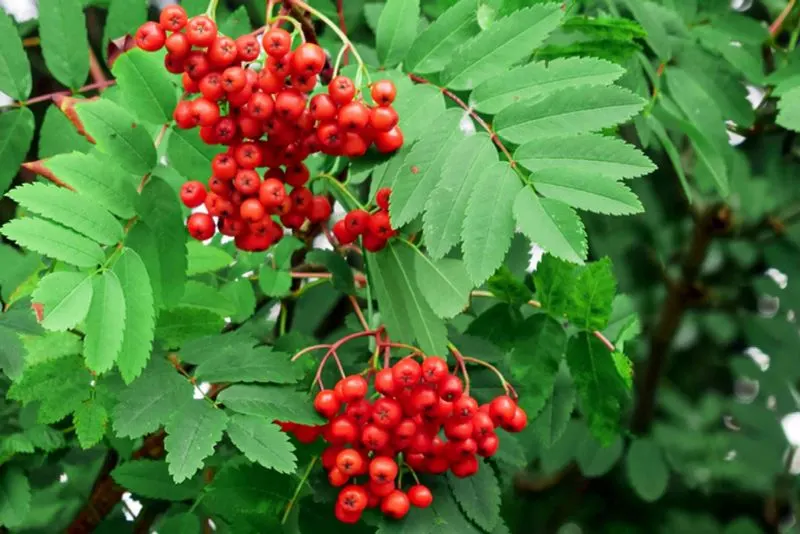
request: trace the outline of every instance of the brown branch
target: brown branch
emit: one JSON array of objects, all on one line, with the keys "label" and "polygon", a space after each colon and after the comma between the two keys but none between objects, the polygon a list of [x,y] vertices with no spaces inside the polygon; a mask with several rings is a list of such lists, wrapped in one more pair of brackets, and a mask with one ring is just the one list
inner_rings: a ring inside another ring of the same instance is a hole
[{"label": "brown branch", "polygon": [[106,86],[108,80],[105,75],[103,68],[93,50],[90,47],[89,51],[90,67],[90,72],[92,79],[96,84],[100,84],[97,91],[101,92]]},{"label": "brown branch", "polygon": [[[345,35],[347,34],[346,23],[344,15],[343,0],[336,0],[336,4],[337,10],[338,20],[340,28]],[[347,48],[345,44],[345,49],[343,53],[342,60],[343,65],[348,65],[348,57],[349,53]]]},{"label": "brown branch", "polygon": [[492,140],[506,157],[512,168],[516,169],[517,165],[510,152],[501,141],[498,136],[489,124],[459,97],[444,87],[441,87],[424,78],[412,73],[408,76],[414,82],[431,85],[438,88],[443,94],[467,112],[490,136]]},{"label": "brown branch", "polygon": [[[54,100],[58,97],[67,97],[73,94],[71,91],[59,91],[35,97],[23,102],[14,103],[15,106],[28,106],[37,103],[47,101]],[[98,90],[116,84],[116,80],[107,80],[102,82],[89,84],[78,89],[75,93],[83,93],[94,90]]]},{"label": "brown branch", "polygon": [[699,282],[700,271],[714,237],[725,233],[730,229],[731,217],[729,208],[725,206],[714,206],[695,221],[691,242],[682,264],[680,281],[671,283],[657,323],[651,337],[649,355],[642,372],[636,374],[636,382],[637,402],[632,420],[632,431],[642,433],[647,432],[654,416],[656,398],[660,380],[665,370],[672,341],[679,328],[685,312],[694,305],[702,300],[704,292]]},{"label": "brown branch", "polygon": [[311,43],[318,44],[318,41],[314,27],[310,19],[305,11],[294,5],[293,0],[282,0],[283,7],[293,13],[296,19],[300,22],[302,31],[306,41]]}]

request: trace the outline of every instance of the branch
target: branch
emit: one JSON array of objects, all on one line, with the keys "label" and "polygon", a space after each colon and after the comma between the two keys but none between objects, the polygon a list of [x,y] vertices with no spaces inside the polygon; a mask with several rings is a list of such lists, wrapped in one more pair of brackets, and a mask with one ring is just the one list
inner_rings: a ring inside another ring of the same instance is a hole
[{"label": "branch", "polygon": [[[343,33],[347,34],[346,24],[344,14],[343,0],[336,0],[337,13],[338,17],[339,25]],[[345,44],[342,59],[342,64],[347,66],[348,62],[348,48]]]},{"label": "branch", "polygon": [[685,312],[703,296],[698,281],[701,267],[706,257],[713,238],[727,232],[730,226],[731,216],[729,208],[725,206],[714,206],[696,220],[689,249],[682,263],[680,280],[669,285],[668,293],[663,305],[658,322],[651,336],[649,354],[643,372],[636,374],[636,382],[637,402],[632,420],[632,431],[642,434],[648,430],[654,416],[656,396],[662,374],[664,373],[672,341],[681,324]]},{"label": "branch", "polygon": [[410,79],[418,83],[431,85],[438,88],[441,92],[469,114],[490,136],[492,140],[506,157],[512,168],[517,169],[517,164],[511,154],[488,123],[460,98],[445,87],[441,87],[420,76],[413,74],[409,74]]},{"label": "branch", "polygon": [[773,38],[777,36],[780,32],[786,19],[791,12],[797,0],[789,0],[789,1],[783,10],[776,19],[769,27],[769,33]]}]

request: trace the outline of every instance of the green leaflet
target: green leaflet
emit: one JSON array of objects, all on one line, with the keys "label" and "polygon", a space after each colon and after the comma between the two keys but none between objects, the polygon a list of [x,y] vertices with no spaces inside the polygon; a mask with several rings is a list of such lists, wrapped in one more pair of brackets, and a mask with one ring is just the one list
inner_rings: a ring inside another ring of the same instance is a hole
[{"label": "green leaflet", "polygon": [[381,252],[367,255],[369,279],[374,289],[382,317],[392,338],[409,342],[415,338],[421,347],[427,354],[440,354],[444,352],[447,342],[447,332],[444,324],[431,309],[417,284],[414,272],[415,253],[406,245],[391,242]]},{"label": "green leaflet", "polygon": [[200,137],[197,129],[183,130],[172,127],[167,140],[167,156],[171,166],[183,176],[191,180],[205,179],[208,174],[213,157],[222,150],[205,144]]},{"label": "green leaflet", "polygon": [[616,281],[613,274],[611,263],[607,256],[602,259],[588,264],[583,268],[578,276],[571,294],[570,305],[566,314],[571,323],[586,330],[602,330],[607,326],[616,292]]},{"label": "green leaflet", "polygon": [[39,134],[39,142],[38,155],[40,159],[50,158],[57,155],[72,152],[88,153],[93,147],[85,137],[77,133],[75,127],[57,105],[53,104],[48,107]]},{"label": "green leaflet", "polygon": [[195,373],[196,379],[212,382],[264,382],[280,384],[289,384],[297,382],[304,375],[301,367],[293,365],[288,354],[273,351],[270,347],[263,346],[246,350],[222,350],[211,358],[198,365]]},{"label": "green leaflet", "polygon": [[513,205],[522,186],[514,170],[505,162],[497,162],[483,169],[469,199],[464,217],[462,233],[464,260],[467,270],[475,284],[479,285],[492,275],[501,264],[510,246],[515,230],[515,223],[513,215]]},{"label": "green leaflet", "polygon": [[257,302],[253,285],[250,280],[242,278],[226,284],[221,289],[219,296],[230,301],[232,309],[230,314],[232,322],[241,323],[252,317],[256,309]]},{"label": "green leaflet", "polygon": [[0,477],[0,524],[13,529],[16,525],[22,524],[29,512],[31,505],[31,490],[29,482],[22,470],[18,467],[7,467]]},{"label": "green leaflet", "polygon": [[98,150],[110,156],[125,170],[137,175],[142,176],[150,172],[156,166],[156,152],[153,141],[144,128],[122,107],[107,99],[101,99],[96,101],[77,105],[75,109],[87,131],[96,141]]},{"label": "green leaflet", "polygon": [[122,345],[123,332],[125,327],[126,312],[125,299],[119,279],[113,271],[104,271],[102,275],[94,277],[92,299],[86,320],[84,344],[84,351],[87,367],[99,374],[109,370],[113,367]]},{"label": "green leaflet", "polygon": [[162,54],[156,54],[135,48],[118,57],[113,65],[112,72],[117,79],[122,96],[128,108],[141,120],[157,124],[168,123],[172,118],[172,113],[177,103],[177,89],[173,83],[173,78],[164,68]]},{"label": "green leaflet", "polygon": [[92,300],[93,290],[92,275],[87,273],[65,272],[57,272],[46,275],[39,283],[32,296],[33,302],[41,304],[43,316],[42,326],[48,330],[65,331],[74,327],[86,317]]},{"label": "green leaflet", "polygon": [[107,412],[103,405],[95,399],[90,399],[79,406],[73,415],[73,419],[77,436],[80,444],[83,449],[89,449],[101,441],[105,433],[108,416]]},{"label": "green leaflet", "polygon": [[193,240],[187,244],[187,275],[191,276],[202,273],[217,271],[222,269],[233,263],[233,257],[225,251],[218,247],[213,245],[204,245],[203,243]]},{"label": "green leaflet", "polygon": [[294,453],[295,447],[290,441],[288,435],[281,431],[280,427],[264,417],[256,415],[234,414],[228,419],[227,433],[236,447],[243,452],[248,459],[270,469],[273,469],[281,473],[293,473],[296,469],[297,458]]},{"label": "green leaflet", "polygon": [[430,127],[430,118],[440,116],[446,109],[444,97],[439,88],[429,85],[421,84],[412,86],[406,93],[398,94],[397,99],[393,105],[400,117],[399,124],[404,136],[404,147],[397,153],[398,155],[411,146],[413,142],[428,131]]},{"label": "green leaflet", "polygon": [[135,213],[134,205],[137,200],[137,194],[130,175],[108,172],[109,157],[97,151],[93,151],[87,155],[77,152],[59,155],[47,161],[45,165],[50,170],[59,178],[80,193],[88,197],[121,218],[131,218]]},{"label": "green leaflet", "polygon": [[165,309],[159,314],[155,332],[156,339],[162,340],[168,346],[172,348],[180,347],[185,342],[193,338],[218,333],[224,326],[224,319],[219,315],[209,310],[182,306]]},{"label": "green leaflet", "polygon": [[30,109],[23,108],[0,113],[0,160],[4,162],[0,170],[0,194],[7,190],[18,170],[20,165],[24,160],[33,138],[34,130],[34,116]]},{"label": "green leaflet", "polygon": [[623,451],[622,437],[618,436],[609,442],[602,443],[595,439],[590,435],[586,435],[583,440],[578,446],[576,453],[576,460],[582,474],[589,478],[599,477],[609,472],[620,458]]},{"label": "green leaflet", "polygon": [[137,253],[130,248],[126,248],[113,267],[113,271],[118,277],[125,303],[125,318],[121,348],[117,361],[117,365],[126,384],[130,384],[142,371],[149,360],[154,336],[155,320],[155,310],[152,290],[149,277],[144,263]]},{"label": "green leaflet", "polygon": [[23,247],[39,253],[78,267],[94,267],[104,261],[104,253],[97,243],[53,223],[37,218],[26,217],[21,219],[14,219],[3,226],[0,230],[5,236]]},{"label": "green leaflet", "polygon": [[376,49],[381,66],[390,67],[399,63],[408,51],[416,37],[420,9],[418,0],[388,0],[379,18],[376,33]]},{"label": "green leaflet", "polygon": [[658,500],[666,491],[669,479],[669,469],[665,461],[661,450],[657,443],[650,437],[643,437],[633,441],[629,447],[625,461],[626,472],[627,478],[635,492],[646,502],[653,502]]},{"label": "green leaflet", "polygon": [[626,89],[616,86],[607,87],[568,87],[532,100],[527,100],[508,106],[496,116],[494,127],[500,136],[516,144],[521,144],[544,138],[593,132],[624,122],[640,111],[644,105],[644,100]]},{"label": "green leaflet", "polygon": [[89,45],[86,29],[86,21],[82,10],[83,6],[79,0],[42,0],[39,6],[39,29],[42,53],[46,64],[49,70],[56,79],[69,88],[76,89],[83,85],[89,72]]},{"label": "green leaflet", "polygon": [[452,318],[466,309],[469,303],[469,296],[473,286],[462,260],[448,258],[436,260],[429,258],[414,247],[415,255],[413,268],[417,285],[431,308],[441,318]]},{"label": "green leaflet", "polygon": [[547,199],[540,199],[531,187],[525,187],[518,194],[515,201],[513,210],[515,219],[523,234],[533,242],[538,244],[548,252],[558,257],[574,263],[582,264],[586,256],[587,250],[585,231],[582,222],[575,212],[568,206],[558,201]]},{"label": "green leaflet", "polygon": [[103,45],[102,47],[104,56],[107,60],[107,47],[110,41],[122,37],[126,34],[134,35],[138,27],[147,20],[147,12],[148,4],[146,0],[110,0],[103,35]]},{"label": "green leaflet", "polygon": [[[235,306],[233,302],[228,296],[223,294],[221,290],[210,285],[193,280],[189,280],[186,284],[183,296],[179,304],[182,306],[206,309],[224,317],[231,316],[236,313]],[[240,280],[248,284],[248,280]]]},{"label": "green leaflet", "polygon": [[495,114],[515,103],[572,87],[599,86],[612,83],[624,74],[624,69],[615,63],[597,58],[559,58],[549,62],[535,62],[509,71],[487,80],[476,87],[471,96],[475,109],[484,113]]},{"label": "green leaflet", "polygon": [[212,454],[215,446],[222,438],[223,432],[228,422],[228,418],[222,410],[216,408],[205,400],[189,400],[176,410],[166,425],[167,436],[164,441],[165,448],[167,452],[166,458],[170,473],[177,484],[190,478],[202,467],[204,459]]},{"label": "green leaflet", "polygon": [[98,208],[94,202],[87,197],[61,187],[40,183],[21,185],[7,194],[26,209],[76,231],[96,241],[101,244],[108,245],[116,243],[122,239],[123,233],[122,225],[109,212],[102,208]]},{"label": "green leaflet", "polygon": [[31,67],[18,32],[10,16],[3,10],[0,14],[0,91],[7,94],[16,100],[24,100],[30,95],[32,87]]},{"label": "green leaflet", "polygon": [[425,208],[425,213],[423,217],[426,249],[433,259],[443,258],[461,239],[463,222],[467,208],[468,201],[484,170],[498,160],[497,152],[489,136],[484,134],[478,134],[468,137],[462,138],[452,150],[443,167],[440,180],[427,202]]},{"label": "green leaflet", "polygon": [[455,49],[480,31],[477,21],[476,14],[478,6],[476,0],[461,0],[443,13],[414,40],[403,62],[406,70],[422,74],[437,72],[443,69],[451,59]]},{"label": "green leaflet", "polygon": [[0,369],[10,379],[14,380],[18,379],[22,372],[26,362],[26,350],[17,332],[0,326]]},{"label": "green leaflet", "polygon": [[465,478],[458,478],[450,472],[447,473],[447,480],[452,494],[462,512],[476,524],[484,530],[490,532],[496,527],[501,520],[500,514],[501,494],[499,485],[491,466],[484,460],[480,460],[478,472],[473,476]]},{"label": "green leaflet", "polygon": [[356,290],[353,275],[353,271],[347,262],[341,255],[331,251],[321,250],[312,250],[306,256],[306,262],[310,264],[317,264],[325,266],[328,272],[333,274],[332,283],[335,288],[347,294],[355,294]]},{"label": "green leaflet", "polygon": [[551,448],[560,438],[566,429],[571,417],[575,402],[575,388],[567,372],[562,371],[557,375],[551,397],[546,402],[540,413],[531,423],[531,432],[539,443],[546,449]]},{"label": "green leaflet", "polygon": [[20,380],[15,381],[8,391],[8,398],[20,401],[24,404],[38,402],[37,419],[39,423],[50,424],[57,422],[76,410],[82,402],[89,398],[91,391],[90,383],[93,377],[84,365],[83,358],[73,355],[49,361],[37,365],[26,367]]},{"label": "green leaflet", "polygon": [[600,174],[615,178],[632,178],[652,172],[656,167],[641,151],[619,139],[594,134],[569,137],[542,139],[521,146],[514,152],[514,158],[527,169],[533,172],[554,168],[563,168],[582,173]]},{"label": "green leaflet", "polygon": [[586,173],[578,173],[571,170],[554,168],[535,173],[531,177],[535,190],[544,196],[564,203],[578,209],[610,215],[626,215],[643,212],[644,208],[638,198],[630,189],[620,182],[601,175],[593,175]]},{"label": "green leaflet", "polygon": [[220,33],[234,37],[245,34],[251,31],[251,22],[248,14],[247,9],[244,5],[240,5],[231,13],[224,20],[219,26]]},{"label": "green leaflet", "polygon": [[[137,208],[142,220],[151,231],[151,235],[155,238],[157,257],[152,259],[158,261],[159,285],[162,304],[175,304],[183,294],[187,270],[186,245],[187,233],[184,225],[179,199],[174,190],[161,179],[151,178],[143,191]],[[148,255],[138,251],[148,266]],[[152,280],[155,272],[147,268]]]},{"label": "green leaflet", "polygon": [[800,87],[796,87],[786,92],[781,98],[778,103],[778,108],[779,112],[776,120],[777,124],[794,131],[800,131]]},{"label": "green leaflet", "polygon": [[567,360],[577,391],[582,412],[586,418],[593,436],[602,443],[609,444],[617,435],[622,408],[621,401],[627,394],[627,389],[617,371],[613,357],[607,347],[589,332],[581,332],[570,340],[567,351]]},{"label": "green leaflet", "polygon": [[647,34],[645,38],[647,42],[659,58],[665,62],[671,58],[672,52],[670,40],[663,23],[658,14],[654,9],[655,4],[647,1],[637,0],[624,0],[624,3],[632,13],[637,22],[644,28]]},{"label": "green leaflet", "polygon": [[292,280],[290,273],[287,271],[273,269],[269,264],[263,264],[259,272],[259,278],[258,282],[261,289],[266,295],[273,297],[281,297],[289,294],[291,290]]},{"label": "green leaflet", "polygon": [[412,148],[403,162],[402,167],[394,183],[390,206],[390,213],[393,226],[399,227],[411,221],[423,211],[425,204],[440,180],[443,167],[452,150],[465,135],[459,127],[464,112],[459,109],[451,109],[433,120],[434,124],[419,140]]},{"label": "green leaflet", "polygon": [[705,88],[697,82],[692,74],[676,66],[665,75],[667,88],[672,99],[694,126],[716,146],[723,147],[727,146],[728,142],[723,116],[716,103],[716,92],[707,92]]},{"label": "green leaflet", "polygon": [[445,67],[440,76],[442,83],[448,87],[461,90],[472,89],[482,82],[501,73],[514,64],[531,54],[560,23],[563,13],[559,4],[551,3],[534,6],[518,11],[507,17],[493,23],[489,29],[480,33],[468,41],[453,54],[452,59]]},{"label": "green leaflet", "polygon": [[565,329],[558,321],[543,314],[538,314],[529,318],[520,325],[517,330],[520,334],[517,338],[511,357],[513,375],[524,388],[519,401],[531,418],[540,412],[552,394],[555,382],[566,349],[567,335]]},{"label": "green leaflet", "polygon": [[125,239],[125,246],[136,252],[142,260],[146,267],[153,294],[153,298],[156,308],[160,309],[163,305],[161,286],[161,260],[158,249],[158,240],[154,232],[144,223],[138,220],[128,232]]},{"label": "green leaflet", "polygon": [[139,377],[121,392],[113,411],[113,427],[117,436],[135,438],[154,431],[169,420],[174,411],[187,402],[191,401],[193,393],[193,386],[163,359],[154,359]]},{"label": "green leaflet", "polygon": [[203,485],[201,477],[195,477],[180,484],[175,484],[168,472],[167,462],[145,459],[126,462],[114,469],[111,474],[116,482],[137,495],[155,499],[161,499],[173,501],[182,501],[196,497],[201,490]]},{"label": "green leaflet", "polygon": [[292,387],[236,384],[222,391],[217,399],[229,409],[239,413],[262,416],[270,420],[286,421],[308,425],[322,425],[324,421],[314,408],[309,395],[301,391],[297,391]]}]

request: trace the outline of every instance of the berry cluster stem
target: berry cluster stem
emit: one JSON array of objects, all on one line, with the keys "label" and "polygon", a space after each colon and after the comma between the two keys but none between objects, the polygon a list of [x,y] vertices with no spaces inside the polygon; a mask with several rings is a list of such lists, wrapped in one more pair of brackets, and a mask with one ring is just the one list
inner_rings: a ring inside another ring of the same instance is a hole
[{"label": "berry cluster stem", "polygon": [[474,363],[485,367],[491,370],[499,378],[504,389],[508,395],[515,399],[518,398],[517,392],[505,378],[503,374],[494,366],[482,360],[472,357],[466,356],[462,356],[464,362]]},{"label": "berry cluster stem", "polygon": [[468,373],[466,369],[465,361],[465,357],[461,353],[452,343],[448,343],[448,347],[451,352],[455,358],[460,368],[463,375],[465,388],[464,389],[464,394],[469,394],[470,390],[470,379]]}]

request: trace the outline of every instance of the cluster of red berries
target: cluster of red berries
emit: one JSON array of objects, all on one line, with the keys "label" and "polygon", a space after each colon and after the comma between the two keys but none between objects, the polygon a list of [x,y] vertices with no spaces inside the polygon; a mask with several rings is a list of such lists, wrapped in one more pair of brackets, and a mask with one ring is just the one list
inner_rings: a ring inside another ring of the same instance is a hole
[{"label": "cluster of red berries", "polygon": [[[327,92],[310,97],[328,60],[323,49],[312,43],[304,43],[292,50],[292,35],[281,28],[270,29],[262,36],[263,52],[256,35],[246,34],[235,39],[219,34],[215,22],[205,14],[189,18],[182,6],[172,5],[162,11],[158,22],[147,22],[138,29],[135,37],[137,46],[149,52],[166,47],[165,67],[169,72],[181,74],[186,97],[200,93],[196,98],[180,100],[172,116],[180,129],[200,127],[200,137],[207,143],[228,146],[227,151],[214,158],[207,186],[198,181],[187,182],[182,192],[182,200],[189,208],[205,204],[208,213],[194,213],[187,222],[188,232],[198,240],[210,239],[218,229],[222,234],[235,237],[237,247],[246,250],[265,250],[283,236],[283,228],[300,229],[307,220],[314,223],[327,221],[331,212],[330,202],[323,196],[314,197],[305,186],[309,179],[309,171],[303,162],[309,155],[319,152],[335,156],[358,157],[364,155],[371,144],[384,153],[395,151],[404,144],[398,114],[392,107],[397,89],[391,81],[383,80],[370,85],[370,94],[376,105],[370,107],[358,96],[359,90],[348,76],[335,76],[327,87]],[[262,178],[256,168],[266,168]],[[212,215],[219,218],[216,227]]]},{"label": "cluster of red berries", "polygon": [[406,480],[419,473],[443,474],[449,470],[457,477],[467,477],[475,474],[480,467],[476,456],[492,457],[500,446],[495,428],[519,433],[527,424],[527,415],[510,396],[501,396],[482,406],[464,391],[462,379],[450,373],[445,359],[430,355],[421,364],[411,357],[375,373],[373,385],[377,398],[373,401],[368,400],[369,384],[361,374],[348,376],[339,381],[334,390],[320,390],[314,401],[315,409],[330,421],[325,426],[313,427],[283,423],[284,429],[295,433],[301,441],[312,442],[320,435],[330,444],[321,457],[331,485],[341,488],[335,508],[335,515],[341,522],[352,523],[358,521],[366,508],[379,507],[385,515],[399,519],[408,513],[410,506],[427,507],[434,500],[430,490],[417,482],[405,492],[397,481],[403,465],[413,472]]},{"label": "cluster of red berries", "polygon": [[345,217],[334,224],[332,230],[340,244],[351,244],[361,235],[364,248],[371,252],[377,252],[383,249],[390,238],[396,235],[396,230],[392,227],[389,216],[389,200],[391,193],[391,188],[381,188],[376,195],[377,210],[371,213],[362,209],[353,210],[347,213]]}]

